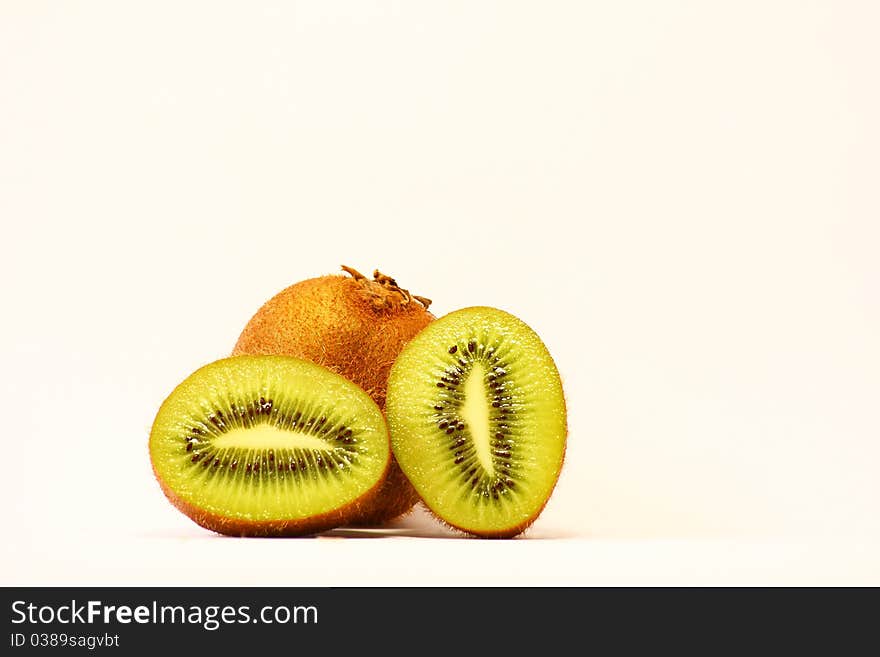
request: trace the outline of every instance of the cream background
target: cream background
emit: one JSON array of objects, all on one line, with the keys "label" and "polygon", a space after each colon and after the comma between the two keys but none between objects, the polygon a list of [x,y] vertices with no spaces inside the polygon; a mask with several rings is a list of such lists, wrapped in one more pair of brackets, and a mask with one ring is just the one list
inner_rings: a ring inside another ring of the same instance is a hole
[{"label": "cream background", "polygon": [[[880,6],[872,2],[547,2],[51,3],[2,0],[0,4],[0,191],[3,375],[0,379],[5,533],[0,570],[3,584],[740,583],[880,582],[880,408],[880,196],[880,87],[878,81]],[[571,413],[567,463],[555,495],[527,538],[506,543],[454,540],[419,513],[382,540],[341,540],[348,532],[302,541],[234,541],[206,533],[169,507],[152,479],[145,443],[160,400],[192,369],[229,352],[244,322],[269,295],[296,280],[337,270],[340,263],[389,272],[414,292],[433,298],[437,314],[476,304],[494,305],[519,315],[543,337],[562,371]]]}]

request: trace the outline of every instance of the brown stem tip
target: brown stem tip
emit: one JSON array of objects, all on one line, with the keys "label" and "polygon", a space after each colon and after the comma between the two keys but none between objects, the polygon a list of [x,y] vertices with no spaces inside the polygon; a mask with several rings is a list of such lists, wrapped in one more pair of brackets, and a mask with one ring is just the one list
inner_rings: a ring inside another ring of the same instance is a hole
[{"label": "brown stem tip", "polygon": [[394,278],[382,273],[378,269],[374,271],[372,281],[355,269],[342,264],[341,269],[352,276],[356,282],[360,282],[371,297],[375,306],[381,308],[392,305],[395,301],[404,307],[413,301],[419,302],[426,310],[430,305],[432,300],[421,296],[411,294],[408,290],[401,288],[397,283]]}]

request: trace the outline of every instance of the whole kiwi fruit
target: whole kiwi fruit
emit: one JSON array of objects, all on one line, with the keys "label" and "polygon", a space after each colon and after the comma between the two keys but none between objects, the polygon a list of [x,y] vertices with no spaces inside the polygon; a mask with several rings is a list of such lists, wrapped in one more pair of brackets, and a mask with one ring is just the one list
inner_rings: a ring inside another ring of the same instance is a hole
[{"label": "whole kiwi fruit", "polygon": [[[345,274],[320,276],[299,282],[284,289],[264,303],[247,323],[233,350],[233,355],[277,354],[298,357],[321,365],[345,377],[365,390],[384,411],[388,377],[397,356],[408,342],[435,318],[428,310],[431,300],[410,293],[390,277],[376,270],[371,279],[351,267],[341,266]],[[387,475],[378,493],[349,524],[366,526],[382,524],[410,510],[420,498],[393,458]]]}]

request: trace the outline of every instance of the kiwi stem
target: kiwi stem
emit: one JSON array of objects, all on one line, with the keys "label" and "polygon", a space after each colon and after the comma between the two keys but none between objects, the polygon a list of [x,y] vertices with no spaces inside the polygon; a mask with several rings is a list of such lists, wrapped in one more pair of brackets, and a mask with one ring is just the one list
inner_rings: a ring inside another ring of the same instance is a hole
[{"label": "kiwi stem", "polygon": [[367,290],[373,298],[374,305],[378,307],[384,307],[392,304],[392,299],[399,297],[400,305],[405,306],[414,301],[418,302],[427,310],[432,301],[425,297],[411,294],[408,290],[401,288],[393,278],[380,272],[378,269],[374,270],[372,281],[355,269],[345,265],[341,265],[342,270],[349,274]]},{"label": "kiwi stem", "polygon": [[356,281],[366,280],[366,277],[358,271],[351,267],[342,264],[341,268],[346,272],[352,276]]}]

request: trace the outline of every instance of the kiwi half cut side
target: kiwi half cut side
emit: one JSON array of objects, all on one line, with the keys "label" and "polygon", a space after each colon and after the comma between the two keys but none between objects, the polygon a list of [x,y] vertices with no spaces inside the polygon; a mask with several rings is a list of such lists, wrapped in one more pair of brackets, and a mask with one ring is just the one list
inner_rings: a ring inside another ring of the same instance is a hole
[{"label": "kiwi half cut side", "polygon": [[315,533],[350,522],[377,492],[389,466],[391,456],[387,426],[379,407],[363,390],[346,379],[318,365],[288,356],[233,356],[202,367],[177,386],[161,406],[150,433],[149,450],[155,476],[170,502],[201,526],[225,534],[243,536],[291,536]]},{"label": "kiwi half cut side", "polygon": [[564,460],[567,432],[566,407],[559,373],[546,347],[532,329],[511,314],[489,307],[472,307],[453,312],[428,325],[404,349],[393,366],[388,387],[386,409],[394,456],[428,508],[445,523],[481,537],[510,537],[519,534],[539,516],[554,488]]}]

